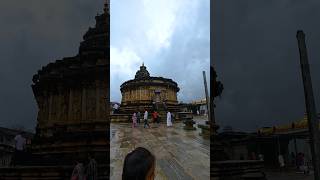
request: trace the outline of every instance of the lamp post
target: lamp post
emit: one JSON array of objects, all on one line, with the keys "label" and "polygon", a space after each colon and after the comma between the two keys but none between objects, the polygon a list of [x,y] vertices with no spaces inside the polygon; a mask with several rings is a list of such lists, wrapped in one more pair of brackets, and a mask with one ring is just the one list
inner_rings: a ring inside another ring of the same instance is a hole
[{"label": "lamp post", "polygon": [[314,176],[315,180],[319,180],[320,178],[320,161],[319,157],[320,147],[319,124],[315,104],[313,93],[312,84],[309,66],[306,46],[305,41],[305,34],[301,31],[297,31],[297,35],[296,35],[298,42],[300,57],[300,61],[303,83],[304,87],[305,103],[306,107],[307,115],[310,137],[310,143],[312,155],[312,159],[314,170]]}]

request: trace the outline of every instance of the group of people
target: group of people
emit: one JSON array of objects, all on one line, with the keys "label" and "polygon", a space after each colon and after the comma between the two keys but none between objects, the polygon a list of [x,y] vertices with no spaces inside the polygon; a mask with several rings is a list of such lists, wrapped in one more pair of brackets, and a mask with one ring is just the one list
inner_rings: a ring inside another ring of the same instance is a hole
[{"label": "group of people", "polygon": [[[309,167],[307,162],[306,162],[304,153],[300,152],[296,155],[292,152],[291,155],[291,164],[292,166],[296,166],[297,170],[304,173],[305,174],[309,174]],[[280,169],[283,170],[285,167],[285,161],[283,155],[280,154],[278,157],[279,165],[280,165]]]},{"label": "group of people", "polygon": [[[142,118],[141,119],[141,114],[138,110],[138,112],[134,112],[131,119],[132,119],[132,128],[138,127],[137,126],[140,122]],[[150,127],[148,120],[148,112],[146,109],[143,115],[143,118],[144,128],[148,127],[149,129]],[[153,111],[152,115],[153,123],[155,123],[159,124],[160,122],[160,117],[158,112],[157,111]],[[167,126],[170,127],[173,125],[172,122],[172,115],[170,111],[168,111],[167,114]]]},{"label": "group of people", "polygon": [[97,180],[98,176],[97,167],[97,163],[94,158],[93,158],[91,154],[88,154],[88,162],[86,166],[82,165],[84,164],[78,161],[75,161],[76,164],[74,168],[71,176],[71,180]]},{"label": "group of people", "polygon": [[[133,114],[131,120],[132,118],[132,128],[133,128],[137,127],[138,124],[140,124],[141,118],[141,114],[138,110],[137,114],[135,111]],[[148,121],[148,111],[146,110],[143,117],[144,127],[144,128],[149,127],[150,127]]]}]

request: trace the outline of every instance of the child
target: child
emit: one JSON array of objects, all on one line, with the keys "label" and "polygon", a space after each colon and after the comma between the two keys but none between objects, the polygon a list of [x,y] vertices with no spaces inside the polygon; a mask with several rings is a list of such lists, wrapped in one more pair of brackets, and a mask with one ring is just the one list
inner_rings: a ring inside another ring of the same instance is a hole
[{"label": "child", "polygon": [[155,156],[150,152],[146,149],[142,147],[138,147],[127,155],[125,158],[123,168],[122,176],[122,180],[154,180],[155,176]]}]

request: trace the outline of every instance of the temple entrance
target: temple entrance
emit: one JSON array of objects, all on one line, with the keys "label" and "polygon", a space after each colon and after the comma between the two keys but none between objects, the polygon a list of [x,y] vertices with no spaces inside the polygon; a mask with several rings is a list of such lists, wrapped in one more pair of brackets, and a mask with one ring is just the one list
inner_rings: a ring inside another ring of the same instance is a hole
[{"label": "temple entrance", "polygon": [[157,103],[161,103],[161,98],[162,100],[161,95],[161,90],[155,90],[154,94],[155,92],[154,98],[154,102]]}]

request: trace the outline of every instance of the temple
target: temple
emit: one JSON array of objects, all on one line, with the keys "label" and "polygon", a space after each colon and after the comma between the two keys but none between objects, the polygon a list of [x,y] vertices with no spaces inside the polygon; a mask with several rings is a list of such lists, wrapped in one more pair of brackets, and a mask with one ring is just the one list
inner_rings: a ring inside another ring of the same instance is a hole
[{"label": "temple", "polygon": [[122,99],[120,108],[122,112],[126,113],[130,113],[138,111],[144,111],[145,109],[149,111],[155,110],[160,111],[164,111],[168,110],[172,112],[178,112],[179,110],[177,97],[177,93],[180,90],[177,83],[171,79],[160,77],[151,77],[144,63],[136,73],[136,74],[134,79],[127,81],[122,84],[120,88],[122,95]]},{"label": "temple", "polygon": [[36,135],[32,148],[34,153],[58,156],[63,151],[63,158],[67,154],[77,152],[77,153],[86,152],[90,149],[95,149],[95,151],[102,153],[106,153],[106,143],[107,114],[107,106],[109,90],[108,83],[109,75],[107,58],[109,57],[108,44],[109,35],[108,32],[108,13],[106,4],[103,14],[96,16],[96,26],[89,29],[83,37],[84,40],[81,42],[78,55],[60,60],[51,63],[41,69],[33,78],[32,88],[39,109],[38,113]]},{"label": "temple", "polygon": [[[108,175],[109,153],[109,84],[109,59],[110,55],[109,48],[109,23],[110,19],[109,4],[106,0],[103,13],[99,14],[95,17],[96,23],[94,27],[90,27],[84,35],[77,55],[73,57],[67,57],[49,64],[43,67],[33,76],[33,80],[32,88],[38,109],[36,133],[28,150],[30,159],[19,167],[5,170],[0,170],[0,177],[18,177],[22,179],[26,176],[30,178],[38,179],[52,177],[69,178],[75,161],[86,162],[89,153],[95,158],[99,166],[99,178],[106,179]],[[15,173],[8,175],[11,171]]]}]

